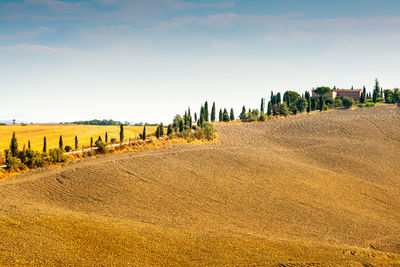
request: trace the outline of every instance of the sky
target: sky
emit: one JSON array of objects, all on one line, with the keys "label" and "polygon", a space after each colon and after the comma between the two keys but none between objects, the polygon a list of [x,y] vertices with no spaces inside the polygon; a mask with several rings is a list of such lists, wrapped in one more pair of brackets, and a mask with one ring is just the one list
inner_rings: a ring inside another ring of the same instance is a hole
[{"label": "sky", "polygon": [[176,113],[182,114],[189,105],[193,112],[199,110],[204,101],[216,102],[217,108],[233,108],[238,116],[242,106],[258,109],[261,97],[269,97],[271,93],[293,90],[301,93],[314,87],[325,86],[344,88],[360,88],[365,85],[370,91],[377,77],[384,88],[400,87],[400,1],[396,0],[302,0],[210,0],[198,1],[168,0],[0,0],[0,120],[14,119],[30,122],[60,122],[95,119],[110,119],[134,122],[169,123]]}]

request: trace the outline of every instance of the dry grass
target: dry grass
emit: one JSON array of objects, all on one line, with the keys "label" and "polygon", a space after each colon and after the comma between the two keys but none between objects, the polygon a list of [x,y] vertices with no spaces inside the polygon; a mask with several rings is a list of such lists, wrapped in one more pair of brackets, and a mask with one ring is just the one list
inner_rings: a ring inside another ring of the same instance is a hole
[{"label": "dry grass", "polygon": [[[41,151],[43,147],[43,137],[46,136],[47,140],[47,149],[58,148],[59,141],[59,137],[62,133],[64,146],[68,145],[74,147],[75,143],[74,138],[78,135],[79,146],[89,146],[91,136],[96,141],[99,135],[104,139],[105,132],[108,132],[109,141],[112,138],[119,140],[119,134],[120,130],[119,126],[105,126],[83,125],[70,125],[54,124],[48,125],[42,124],[38,125],[32,124],[26,125],[28,126],[14,125],[0,126],[0,151],[9,147],[9,145],[12,134],[15,130],[18,141],[20,147],[27,144],[28,140],[30,140],[32,149],[35,150]],[[138,136],[143,130],[143,126],[124,126],[124,135],[127,141],[129,137],[133,138],[137,138]],[[154,134],[157,127],[155,126],[146,126],[147,134]]]},{"label": "dry grass", "polygon": [[214,265],[266,265],[305,266],[309,265],[338,266],[400,266],[400,190],[400,174],[397,167],[400,160],[400,109],[393,105],[379,107],[323,113],[317,116],[301,116],[261,123],[218,125],[219,143],[212,145],[179,145],[144,150],[137,153],[122,153],[72,162],[60,168],[47,168],[35,170],[0,181],[0,264],[89,265]]}]

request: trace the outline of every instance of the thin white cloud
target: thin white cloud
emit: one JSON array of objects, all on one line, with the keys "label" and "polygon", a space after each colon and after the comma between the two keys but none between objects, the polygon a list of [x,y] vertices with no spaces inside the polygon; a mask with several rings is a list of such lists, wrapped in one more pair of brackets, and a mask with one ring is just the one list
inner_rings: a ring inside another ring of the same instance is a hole
[{"label": "thin white cloud", "polygon": [[73,52],[73,50],[64,48],[59,48],[50,46],[34,44],[15,44],[17,45],[4,46],[0,46],[0,51],[19,52],[40,53],[68,53]]}]

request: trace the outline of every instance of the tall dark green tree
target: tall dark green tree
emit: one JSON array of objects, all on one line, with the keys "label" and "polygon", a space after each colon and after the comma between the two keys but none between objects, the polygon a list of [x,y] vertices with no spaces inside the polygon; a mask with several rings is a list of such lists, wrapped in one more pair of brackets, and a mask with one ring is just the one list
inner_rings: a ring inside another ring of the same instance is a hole
[{"label": "tall dark green tree", "polygon": [[18,143],[16,137],[15,132],[13,132],[10,144],[10,150],[12,157],[16,157],[18,154]]},{"label": "tall dark green tree", "polygon": [[[160,123],[160,136],[163,137],[164,135],[164,128],[163,123]],[[190,125],[191,123],[191,117],[190,119]]]},{"label": "tall dark green tree", "polygon": [[184,121],[181,119],[179,123],[179,132],[183,132],[184,128]]},{"label": "tall dark green tree", "polygon": [[222,109],[220,109],[219,114],[219,121],[222,122],[223,120],[223,114]]},{"label": "tall dark green tree", "polygon": [[201,112],[200,117],[197,123],[197,124],[199,127],[203,127],[204,119],[204,113],[202,113]]},{"label": "tall dark green tree", "polygon": [[211,121],[214,122],[215,122],[216,116],[216,111],[215,102],[213,102],[211,114]]},{"label": "tall dark green tree", "polygon": [[326,106],[325,101],[323,95],[320,96],[320,101],[319,105],[320,107],[320,111],[322,111],[326,109]]},{"label": "tall dark green tree", "polygon": [[305,93],[305,98],[307,102],[307,113],[310,113],[311,109],[311,99],[310,94],[307,90]]},{"label": "tall dark green tree", "polygon": [[43,140],[43,150],[42,150],[45,154],[47,151],[47,142],[46,135]]},{"label": "tall dark green tree", "polygon": [[29,139],[28,141],[28,148],[30,151],[31,147],[31,143]]},{"label": "tall dark green tree", "polygon": [[208,122],[209,120],[209,114],[208,103],[206,100],[204,107],[204,121]]},{"label": "tall dark green tree", "polygon": [[62,150],[63,150],[63,140],[62,135],[60,135],[59,140],[59,149]]},{"label": "tall dark green tree", "polygon": [[231,121],[235,120],[235,118],[233,108],[231,108],[230,113],[230,119]]},{"label": "tall dark green tree", "polygon": [[275,98],[273,92],[274,91],[271,91],[271,95],[270,100],[272,104],[272,105],[277,104],[275,102]]},{"label": "tall dark green tree", "polygon": [[[146,132],[146,126],[144,126],[142,136],[142,140],[146,140],[147,135]],[[183,124],[182,120],[181,123],[182,124]]]},{"label": "tall dark green tree", "polygon": [[242,110],[239,116],[239,117],[241,120],[245,120],[247,118],[247,114],[245,106],[244,107],[243,105]]},{"label": "tall dark green tree", "polygon": [[90,142],[90,146],[92,150],[93,148],[93,137],[91,137]]},{"label": "tall dark green tree", "polygon": [[281,103],[281,96],[280,92],[276,94],[278,95],[276,96],[277,100],[276,101],[279,106]]},{"label": "tall dark green tree", "polygon": [[78,150],[78,138],[79,137],[75,136],[75,150]]},{"label": "tall dark green tree", "polygon": [[372,97],[374,103],[378,102],[377,101],[378,96],[379,98],[380,87],[378,79],[375,79],[375,83]]},{"label": "tall dark green tree", "polygon": [[172,134],[173,129],[172,128],[172,124],[170,124],[168,125],[167,134],[168,136]]},{"label": "tall dark green tree", "polygon": [[194,115],[194,119],[196,123],[197,121],[197,113],[195,111]]},{"label": "tall dark green tree", "polygon": [[188,116],[186,110],[185,113],[183,117],[184,123],[185,128],[188,124]]},{"label": "tall dark green tree", "polygon": [[122,143],[124,139],[124,128],[123,124],[120,124],[120,142]]},{"label": "tall dark green tree", "polygon": [[105,142],[107,145],[108,141],[108,134],[109,133],[105,132]]},{"label": "tall dark green tree", "polygon": [[271,116],[272,112],[272,104],[270,100],[268,103],[267,111],[267,115],[270,116]]},{"label": "tall dark green tree", "polygon": [[156,137],[157,139],[160,138],[160,134],[161,130],[160,132],[160,126],[158,126],[156,130]]},{"label": "tall dark green tree", "polygon": [[366,101],[366,88],[367,87],[363,86],[363,89],[360,100],[361,103],[365,103]]},{"label": "tall dark green tree", "polygon": [[223,121],[225,122],[229,122],[230,121],[230,117],[228,113],[226,108],[225,107],[223,114]]},{"label": "tall dark green tree", "polygon": [[264,99],[265,98],[261,98],[260,113],[264,113],[265,106]]}]

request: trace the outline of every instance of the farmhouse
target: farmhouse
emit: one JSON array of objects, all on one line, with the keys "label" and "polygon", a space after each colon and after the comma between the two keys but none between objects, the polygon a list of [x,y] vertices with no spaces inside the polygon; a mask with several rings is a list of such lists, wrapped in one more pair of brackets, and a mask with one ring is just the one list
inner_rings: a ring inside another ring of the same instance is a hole
[{"label": "farmhouse", "polygon": [[[334,89],[324,95],[324,98],[330,98],[334,99],[337,97],[350,97],[354,99],[355,100],[359,100],[361,97],[362,89]],[[312,90],[312,97],[315,98],[319,98],[320,96],[318,93],[317,94],[313,88]]]},{"label": "farmhouse", "polygon": [[336,89],[332,90],[335,91],[337,96],[340,97],[350,97],[354,99],[355,100],[360,100],[362,92],[362,89]]}]

